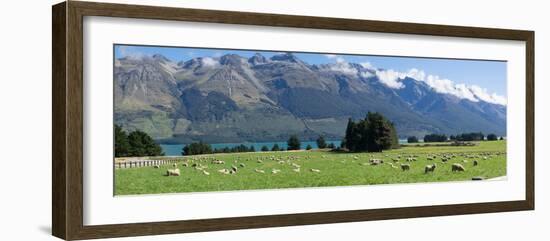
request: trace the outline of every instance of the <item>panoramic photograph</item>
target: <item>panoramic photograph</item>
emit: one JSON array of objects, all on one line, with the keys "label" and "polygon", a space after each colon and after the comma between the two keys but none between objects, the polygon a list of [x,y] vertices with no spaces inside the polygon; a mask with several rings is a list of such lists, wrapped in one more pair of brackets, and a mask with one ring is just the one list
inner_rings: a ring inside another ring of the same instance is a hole
[{"label": "panoramic photograph", "polygon": [[127,195],[301,188],[413,183],[498,181],[506,179],[507,61],[481,60],[280,51],[132,45],[115,44],[113,48],[114,132],[114,195]]}]

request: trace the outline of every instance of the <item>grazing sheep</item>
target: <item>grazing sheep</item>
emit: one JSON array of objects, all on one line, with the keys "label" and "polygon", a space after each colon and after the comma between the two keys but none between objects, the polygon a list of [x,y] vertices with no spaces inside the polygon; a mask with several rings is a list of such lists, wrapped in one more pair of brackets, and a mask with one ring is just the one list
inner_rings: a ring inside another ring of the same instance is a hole
[{"label": "grazing sheep", "polygon": [[181,165],[184,167],[188,167],[189,165],[189,164],[185,162]]},{"label": "grazing sheep", "polygon": [[318,169],[310,169],[311,172],[319,173],[322,172]]},{"label": "grazing sheep", "polygon": [[175,168],[177,168],[177,163],[173,163],[175,164],[171,165]]},{"label": "grazing sheep", "polygon": [[442,163],[446,163],[449,159],[447,158],[441,158]]},{"label": "grazing sheep", "polygon": [[456,172],[465,171],[465,169],[461,164],[455,163],[452,166],[452,172]]},{"label": "grazing sheep", "polygon": [[461,162],[465,163],[468,163],[468,160],[464,160]]},{"label": "grazing sheep", "polygon": [[410,164],[401,164],[401,167],[402,171],[406,171],[410,170]]},{"label": "grazing sheep", "polygon": [[225,164],[225,162],[221,160],[214,160],[210,163],[215,164]]},{"label": "grazing sheep", "polygon": [[259,173],[263,173],[262,174],[266,172],[264,170],[256,169],[255,168],[255,172]]},{"label": "grazing sheep", "polygon": [[279,169],[272,169],[271,173],[272,171],[272,174],[276,174],[282,171]]},{"label": "grazing sheep", "polygon": [[295,171],[293,172],[300,172],[300,168],[296,168],[291,170]]},{"label": "grazing sheep", "polygon": [[159,165],[155,165],[154,168],[157,169],[161,167]]},{"label": "grazing sheep", "polygon": [[376,165],[383,164],[384,162],[383,160],[379,159],[371,159],[368,161],[372,164],[370,165]]},{"label": "grazing sheep", "polygon": [[243,168],[246,166],[244,163],[240,163],[239,165],[242,169]]},{"label": "grazing sheep", "polygon": [[397,169],[399,168],[392,163],[389,163],[390,166],[395,169]]},{"label": "grazing sheep", "polygon": [[210,173],[204,170],[201,172],[205,175],[210,175]]},{"label": "grazing sheep", "polygon": [[236,166],[232,166],[231,169],[232,171],[237,172],[238,168]]},{"label": "grazing sheep", "polygon": [[425,168],[425,174],[427,174],[429,172],[434,172],[435,168],[436,168],[436,164],[435,163],[431,165],[427,165]]},{"label": "grazing sheep", "polygon": [[176,168],[174,169],[168,169],[166,175],[167,176],[180,176],[180,169]]},{"label": "grazing sheep", "polygon": [[230,171],[227,169],[221,169],[217,171],[221,173],[224,174],[230,174]]},{"label": "grazing sheep", "polygon": [[257,160],[257,163],[263,163],[263,161],[261,160]]},{"label": "grazing sheep", "polygon": [[473,166],[477,166],[478,165],[478,161],[476,160],[473,161]]}]

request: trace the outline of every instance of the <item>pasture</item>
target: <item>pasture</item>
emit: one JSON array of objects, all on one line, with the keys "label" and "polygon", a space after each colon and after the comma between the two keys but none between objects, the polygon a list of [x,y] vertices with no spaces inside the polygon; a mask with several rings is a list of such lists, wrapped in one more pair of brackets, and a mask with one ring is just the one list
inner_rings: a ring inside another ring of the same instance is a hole
[{"label": "pasture", "polygon": [[[481,177],[487,179],[506,175],[506,141],[483,141],[474,146],[439,146],[417,147],[408,146],[379,153],[343,153],[321,150],[278,152],[231,153],[178,157],[161,157],[167,159],[177,159],[178,176],[166,176],[167,170],[176,168],[171,164],[168,165],[115,169],[115,195],[122,195],[222,191],[291,188],[341,186],[452,181],[469,181],[473,178]],[[452,171],[452,164],[459,164],[464,167],[464,171]],[[402,166],[409,166],[408,170],[403,170]],[[432,167],[426,171],[428,165]]]}]

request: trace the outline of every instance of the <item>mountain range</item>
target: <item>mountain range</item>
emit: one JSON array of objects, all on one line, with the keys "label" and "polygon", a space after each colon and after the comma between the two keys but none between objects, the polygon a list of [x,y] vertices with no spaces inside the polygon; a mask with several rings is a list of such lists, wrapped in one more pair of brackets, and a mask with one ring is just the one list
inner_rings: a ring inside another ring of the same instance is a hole
[{"label": "mountain range", "polygon": [[306,63],[291,53],[281,53],[268,58],[258,53],[248,58],[234,54],[227,54],[220,57],[199,57],[185,61],[175,62],[161,55],[117,58],[114,65],[115,123],[128,130],[141,129],[161,143],[187,143],[200,140],[211,143],[275,141],[283,141],[293,134],[298,134],[303,140],[312,140],[323,134],[328,139],[342,139],[348,118],[363,118],[368,111],[379,111],[394,123],[400,137],[415,135],[419,137],[429,133],[452,134],[475,131],[506,136],[506,105],[485,101],[481,98],[466,98],[439,91],[421,80],[406,76],[397,79],[399,87],[389,86],[379,74],[381,70],[355,63],[341,62],[315,65]]}]

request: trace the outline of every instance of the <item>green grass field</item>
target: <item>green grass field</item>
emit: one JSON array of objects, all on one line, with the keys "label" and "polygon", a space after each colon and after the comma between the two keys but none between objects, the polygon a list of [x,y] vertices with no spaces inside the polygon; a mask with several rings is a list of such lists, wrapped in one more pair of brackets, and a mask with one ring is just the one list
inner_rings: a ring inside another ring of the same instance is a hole
[{"label": "green grass field", "polygon": [[[506,175],[506,141],[484,141],[475,146],[412,147],[408,146],[380,153],[340,153],[321,150],[286,152],[266,152],[219,154],[184,157],[178,158],[178,167],[181,172],[181,176],[165,176],[167,169],[173,169],[172,165],[166,165],[159,168],[144,167],[115,170],[115,195],[121,195],[220,191],[266,189],[340,186],[406,183],[458,181],[470,180],[474,177],[492,178]],[[465,167],[465,172],[451,172],[452,163],[459,163]],[[236,174],[225,174],[217,171],[221,169],[231,169],[232,165],[238,167]],[[433,173],[424,174],[425,165],[438,164]],[[382,159],[385,163],[378,165],[370,165],[369,159]],[[454,155],[446,164],[441,161],[442,155]],[[399,166],[403,163],[410,164],[410,171],[403,171]],[[201,170],[191,167],[193,163],[203,166],[208,175]],[[417,161],[406,162],[406,158],[412,155],[416,156]],[[225,164],[211,164],[214,159],[225,161]],[[299,165],[300,172],[296,172],[292,164]],[[277,169],[281,171],[273,175],[272,169]],[[479,165],[473,166],[473,160],[478,160]],[[391,161],[399,156],[402,158],[397,162]],[[427,160],[428,156],[435,156],[435,160]],[[188,163],[189,167],[184,167],[182,163]],[[266,173],[260,173],[256,171],[261,169]],[[321,172],[314,172],[310,169],[316,169]],[[242,162],[246,167],[239,167]]]}]

